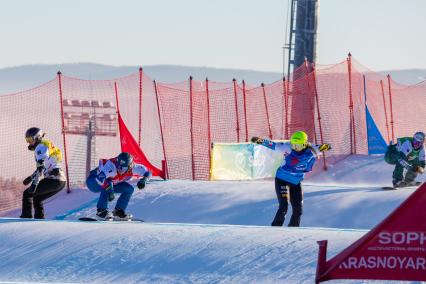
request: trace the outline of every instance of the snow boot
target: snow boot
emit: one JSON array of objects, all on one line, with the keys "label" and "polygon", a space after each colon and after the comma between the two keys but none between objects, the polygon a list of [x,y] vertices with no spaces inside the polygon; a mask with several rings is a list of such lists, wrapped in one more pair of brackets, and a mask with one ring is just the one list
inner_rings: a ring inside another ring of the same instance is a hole
[{"label": "snow boot", "polygon": [[95,219],[102,221],[105,220],[112,220],[113,218],[113,217],[110,212],[106,209],[99,209],[98,207]]},{"label": "snow boot", "polygon": [[131,221],[132,217],[133,217],[132,214],[128,213],[121,209],[116,207],[113,212],[114,220],[121,221]]},{"label": "snow boot", "polygon": [[405,186],[405,182],[404,182],[400,180],[393,180],[393,186],[394,188],[401,187]]}]

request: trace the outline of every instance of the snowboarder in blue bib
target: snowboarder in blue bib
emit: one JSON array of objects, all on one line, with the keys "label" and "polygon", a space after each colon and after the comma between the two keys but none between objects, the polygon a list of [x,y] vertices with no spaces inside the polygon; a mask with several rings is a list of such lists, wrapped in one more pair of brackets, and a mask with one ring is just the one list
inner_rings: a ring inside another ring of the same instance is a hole
[{"label": "snowboarder in blue bib", "polygon": [[292,206],[292,215],[288,227],[299,227],[302,213],[303,201],[303,195],[301,182],[304,178],[305,173],[312,171],[314,165],[321,152],[331,149],[330,144],[315,145],[308,142],[308,137],[306,133],[302,131],[296,131],[291,137],[290,142],[275,142],[257,137],[252,137],[251,142],[262,145],[270,149],[283,153],[284,157],[282,164],[277,170],[275,178],[275,189],[277,197],[279,203],[279,207],[271,226],[282,226],[288,209],[288,199]]},{"label": "snowboarder in blue bib", "polygon": [[[415,179],[417,175],[425,172],[425,151],[424,147],[425,135],[423,132],[417,132],[411,137],[403,137],[397,139],[397,144],[390,144],[388,147],[384,157],[386,162],[395,166],[393,173],[393,184],[394,188],[407,186],[416,185]],[[405,171],[405,178],[404,175],[404,169]]]}]

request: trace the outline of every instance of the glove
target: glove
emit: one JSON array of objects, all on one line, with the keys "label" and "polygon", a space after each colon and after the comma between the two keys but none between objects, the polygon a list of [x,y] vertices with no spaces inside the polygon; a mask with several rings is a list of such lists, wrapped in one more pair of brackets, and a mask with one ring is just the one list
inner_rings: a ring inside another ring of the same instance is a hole
[{"label": "glove", "polygon": [[33,179],[33,178],[32,174],[31,176],[29,176],[23,180],[23,183],[25,186],[31,183]]},{"label": "glove", "polygon": [[108,197],[108,201],[111,202],[115,199],[115,195],[113,190],[109,190],[107,193]]},{"label": "glove", "polygon": [[324,143],[326,144],[323,144],[319,146],[319,151],[321,152],[328,151],[332,149],[330,144]]},{"label": "glove", "polygon": [[251,138],[251,141],[252,143],[261,144],[264,142],[264,139],[257,137],[255,137],[255,136]]},{"label": "glove", "polygon": [[425,168],[421,167],[422,166],[417,166],[415,169],[416,172],[420,174],[423,174],[425,172]]},{"label": "glove", "polygon": [[139,189],[143,189],[146,185],[146,180],[147,179],[143,178],[138,181],[137,186]]},{"label": "glove", "polygon": [[114,200],[115,198],[114,189],[113,191],[113,186],[112,182],[109,182],[108,185],[109,186],[105,188],[106,193],[107,191],[108,201],[110,202]]},{"label": "glove", "polygon": [[408,170],[413,169],[411,165],[405,160],[403,159],[399,159],[398,161],[400,165],[404,167],[404,168]]},{"label": "glove", "polygon": [[106,177],[105,173],[101,171],[100,174],[99,172],[95,178],[96,182],[100,185],[103,185],[106,179]]},{"label": "glove", "polygon": [[29,176],[23,180],[23,184],[26,185],[30,184],[31,182],[35,182],[37,186],[38,182],[38,178],[40,177],[40,173],[39,173],[38,169],[30,176]]}]

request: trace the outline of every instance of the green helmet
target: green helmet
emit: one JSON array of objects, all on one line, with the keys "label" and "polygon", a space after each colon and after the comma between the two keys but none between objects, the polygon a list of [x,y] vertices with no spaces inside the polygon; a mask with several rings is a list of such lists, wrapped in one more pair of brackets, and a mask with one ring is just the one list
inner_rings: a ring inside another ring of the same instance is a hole
[{"label": "green helmet", "polygon": [[306,133],[302,131],[297,131],[291,136],[290,143],[293,145],[303,145],[305,148],[308,142],[308,137]]}]

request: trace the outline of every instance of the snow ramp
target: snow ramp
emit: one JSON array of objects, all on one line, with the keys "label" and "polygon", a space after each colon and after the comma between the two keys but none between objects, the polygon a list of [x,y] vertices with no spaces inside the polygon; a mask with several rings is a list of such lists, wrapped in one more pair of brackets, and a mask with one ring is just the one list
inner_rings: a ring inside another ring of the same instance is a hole
[{"label": "snow ramp", "polygon": [[318,239],[332,239],[333,247],[329,248],[332,254],[337,252],[367,232],[360,230],[317,229],[307,228],[279,228],[255,226],[154,223],[107,222],[86,222],[67,220],[44,221],[3,218],[0,222],[1,248],[0,261],[0,281],[15,282],[108,283],[231,283],[312,283],[315,278],[317,243]]}]

